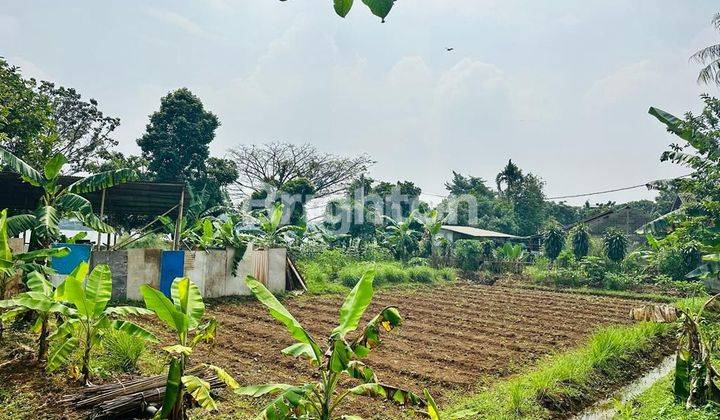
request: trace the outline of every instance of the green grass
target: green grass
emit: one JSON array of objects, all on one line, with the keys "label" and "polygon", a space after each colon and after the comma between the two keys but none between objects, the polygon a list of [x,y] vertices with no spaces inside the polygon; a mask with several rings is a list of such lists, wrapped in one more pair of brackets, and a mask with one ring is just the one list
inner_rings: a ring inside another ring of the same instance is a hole
[{"label": "green grass", "polygon": [[328,263],[322,260],[306,260],[298,262],[298,267],[304,278],[309,294],[323,294],[334,293],[345,294],[358,282],[363,274],[370,268],[374,268],[376,272],[374,283],[375,288],[392,287],[413,284],[431,284],[456,281],[456,275],[455,270],[451,268],[443,268],[439,269],[423,266],[413,266],[407,267],[398,262],[361,262],[351,261],[344,264]]},{"label": "green grass", "polygon": [[625,361],[643,351],[649,351],[658,338],[669,333],[673,327],[666,324],[641,323],[626,327],[606,327],[593,334],[585,345],[569,352],[548,357],[537,364],[533,369],[506,380],[501,380],[471,396],[462,398],[449,406],[446,414],[468,409],[476,411],[479,418],[499,419],[528,418],[544,419],[552,417],[552,413],[539,402],[544,401],[550,404],[562,404],[566,401],[581,397],[596,386],[598,377],[603,377],[610,380],[621,377],[627,373],[618,362]]},{"label": "green grass", "polygon": [[34,417],[33,413],[38,415],[42,412],[41,405],[44,400],[41,395],[34,392],[2,387],[0,390],[0,420],[13,420],[25,418]]},{"label": "green grass", "polygon": [[567,293],[587,295],[604,296],[629,299],[649,301],[664,303],[673,303],[677,302],[677,297],[668,296],[656,294],[631,292],[632,291],[623,291],[602,289],[582,287],[583,288],[559,287],[553,287],[527,284],[512,285],[519,288]]},{"label": "green grass", "polygon": [[708,420],[720,418],[720,411],[709,407],[703,409],[693,410],[685,410],[683,403],[676,401],[672,390],[672,382],[674,373],[670,373],[634,399],[625,403],[616,405],[618,412],[614,418],[620,420],[638,419],[647,420],[673,419],[680,420]]}]

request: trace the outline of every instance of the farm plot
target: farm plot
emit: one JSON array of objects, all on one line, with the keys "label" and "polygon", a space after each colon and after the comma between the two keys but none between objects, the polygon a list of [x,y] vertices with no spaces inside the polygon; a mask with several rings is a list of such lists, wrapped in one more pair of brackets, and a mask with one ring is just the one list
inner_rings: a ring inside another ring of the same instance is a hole
[{"label": "farm plot", "polygon": [[[387,305],[397,306],[405,320],[400,329],[386,336],[382,345],[367,359],[382,382],[411,389],[417,393],[426,387],[443,403],[450,394],[471,391],[481,382],[513,373],[544,355],[566,349],[578,344],[601,325],[627,324],[629,309],[638,305],[637,301],[467,284],[458,284],[449,286],[377,293],[372,305],[367,312],[365,321]],[[229,368],[241,384],[256,384],[274,382],[296,383],[312,378],[313,368],[305,362],[281,355],[280,350],[291,344],[292,340],[282,326],[275,322],[258,303],[227,303],[218,305],[207,311],[220,321],[218,340],[213,350],[204,353],[198,357]],[[288,300],[285,304],[301,323],[318,339],[326,337],[336,323],[343,296],[315,296]],[[360,398],[349,404],[349,412],[372,418],[374,413],[382,413],[381,418],[399,418],[408,415],[389,403],[381,404]],[[236,415],[250,414],[235,404]],[[259,401],[247,401],[257,406]]]}]

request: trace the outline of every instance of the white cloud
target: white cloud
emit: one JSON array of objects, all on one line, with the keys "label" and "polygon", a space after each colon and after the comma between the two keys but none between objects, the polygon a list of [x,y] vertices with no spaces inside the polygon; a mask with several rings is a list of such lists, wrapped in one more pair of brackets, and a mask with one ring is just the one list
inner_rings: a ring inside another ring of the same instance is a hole
[{"label": "white cloud", "polygon": [[171,25],[185,32],[190,35],[211,39],[218,39],[219,35],[206,31],[204,28],[194,21],[176,12],[167,10],[150,7],[144,7],[142,10],[144,14]]}]

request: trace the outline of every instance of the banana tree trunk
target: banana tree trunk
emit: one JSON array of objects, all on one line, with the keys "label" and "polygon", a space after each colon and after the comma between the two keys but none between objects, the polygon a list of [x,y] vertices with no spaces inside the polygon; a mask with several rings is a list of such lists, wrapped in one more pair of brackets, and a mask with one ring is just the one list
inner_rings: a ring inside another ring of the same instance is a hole
[{"label": "banana tree trunk", "polygon": [[41,323],[41,328],[38,345],[38,360],[41,361],[45,360],[47,353],[48,344],[47,346],[48,329],[48,320],[46,316]]}]

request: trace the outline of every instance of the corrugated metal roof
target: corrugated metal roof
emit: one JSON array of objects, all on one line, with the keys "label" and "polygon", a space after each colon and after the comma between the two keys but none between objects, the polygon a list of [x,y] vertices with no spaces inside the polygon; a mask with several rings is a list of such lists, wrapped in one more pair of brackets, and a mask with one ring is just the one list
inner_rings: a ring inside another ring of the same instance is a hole
[{"label": "corrugated metal roof", "polygon": [[501,238],[522,239],[522,237],[517,236],[478,228],[469,226],[463,226],[443,225],[441,229],[458,233],[470,236],[481,238]]},{"label": "corrugated metal roof", "polygon": [[[162,214],[179,203],[182,192],[185,186],[181,183],[127,182],[107,189],[105,204],[105,214],[124,218],[128,215],[139,215],[156,216]],[[36,209],[43,192],[41,188],[32,186],[22,181],[17,173],[0,171],[0,209],[7,208],[11,210],[31,211]],[[95,212],[99,213],[102,191],[98,191],[82,195],[90,201]],[[58,181],[64,187],[82,178],[67,176],[61,176]],[[185,207],[189,204],[189,194],[184,194]],[[177,217],[178,209],[174,209],[168,216]]]}]

